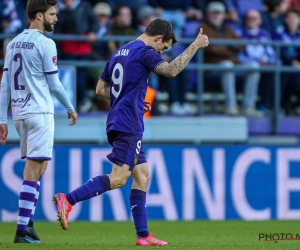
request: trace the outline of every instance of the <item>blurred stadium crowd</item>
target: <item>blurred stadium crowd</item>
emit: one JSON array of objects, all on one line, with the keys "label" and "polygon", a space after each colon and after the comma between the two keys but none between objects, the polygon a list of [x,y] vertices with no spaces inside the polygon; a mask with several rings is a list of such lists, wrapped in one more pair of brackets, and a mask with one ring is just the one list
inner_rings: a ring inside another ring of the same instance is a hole
[{"label": "blurred stadium crowd", "polygon": [[[88,41],[61,41],[57,43],[59,59],[74,60],[106,60],[119,46],[118,42],[114,41],[105,42],[98,39],[106,35],[137,36],[142,33],[150,22],[157,18],[163,18],[170,21],[178,38],[195,38],[200,27],[204,28],[204,33],[211,39],[246,39],[262,41],[285,41],[288,46],[282,47],[280,60],[276,61],[275,51],[272,46],[260,44],[250,44],[243,46],[210,45],[204,52],[204,62],[219,64],[229,70],[222,72],[205,72],[205,85],[206,91],[222,91],[224,98],[224,107],[221,111],[229,115],[242,115],[258,117],[271,114],[274,103],[274,74],[256,71],[261,65],[289,65],[296,68],[300,68],[300,48],[289,46],[288,43],[300,41],[300,0],[226,0],[222,1],[196,0],[60,0],[58,7],[58,22],[55,27],[54,34],[65,34],[88,35]],[[151,98],[161,101],[165,101],[165,105],[158,105],[154,102],[153,116],[168,113],[175,115],[196,115],[197,108],[192,101],[196,99],[197,77],[195,71],[187,70],[174,79],[169,79],[151,74],[149,84],[152,89]],[[101,69],[89,68],[77,68],[77,92],[78,108],[80,112],[107,110],[107,102],[95,96],[94,91]],[[25,14],[26,0],[3,0],[0,4],[1,20],[1,33],[17,33],[28,27],[28,21]],[[281,105],[283,114],[294,115],[299,113],[300,101],[297,97],[300,93],[300,73],[282,73],[281,78]],[[165,60],[170,61],[185,49],[186,45],[180,44],[164,54]],[[237,63],[249,66],[249,71],[242,73],[235,73],[231,70]],[[242,99],[237,98],[236,89],[239,91],[243,89]],[[195,57],[192,62],[197,62]]]}]

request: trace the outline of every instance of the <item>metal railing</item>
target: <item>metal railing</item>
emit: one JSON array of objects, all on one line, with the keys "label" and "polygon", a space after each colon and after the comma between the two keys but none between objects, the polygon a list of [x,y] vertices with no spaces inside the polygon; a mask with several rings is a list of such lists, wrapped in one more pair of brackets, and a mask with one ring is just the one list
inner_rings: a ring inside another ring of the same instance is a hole
[{"label": "metal railing", "polygon": [[[271,66],[262,66],[255,70],[262,72],[270,72],[274,74],[274,110],[272,118],[272,126],[271,131],[276,134],[278,132],[279,116],[280,112],[281,92],[281,73],[286,73],[299,72],[299,69],[291,66],[284,66],[280,64],[281,47],[287,46],[300,47],[300,43],[288,43],[276,41],[265,42],[249,40],[234,40],[210,39],[210,45],[226,45],[231,46],[240,45],[257,44],[270,45],[274,47],[276,54],[276,64]],[[215,64],[205,64],[203,58],[204,55],[203,50],[200,50],[196,55],[198,63],[190,64],[185,69],[197,70],[197,81],[198,105],[199,115],[203,115],[203,100],[202,98],[204,90],[204,71],[229,71],[221,65]],[[59,60],[59,65],[73,65],[77,67],[104,67],[107,61],[83,61],[63,60]],[[130,41],[131,41],[137,38],[134,36],[105,36],[97,41],[116,41],[120,47],[121,46]],[[58,41],[66,40],[87,41],[88,37],[77,35],[56,35],[49,35],[53,40]],[[254,70],[244,65],[237,65],[230,71],[236,72]],[[179,38],[179,43],[188,45],[194,41],[194,39],[188,38]],[[12,38],[16,35],[0,34],[0,39]],[[4,60],[0,60],[0,65],[4,65]]]}]

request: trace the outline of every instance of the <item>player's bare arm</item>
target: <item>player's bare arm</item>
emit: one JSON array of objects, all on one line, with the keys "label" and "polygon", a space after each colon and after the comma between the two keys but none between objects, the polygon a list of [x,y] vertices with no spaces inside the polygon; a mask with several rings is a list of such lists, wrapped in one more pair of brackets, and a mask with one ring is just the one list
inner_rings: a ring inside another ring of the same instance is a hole
[{"label": "player's bare arm", "polygon": [[7,139],[8,132],[8,128],[7,124],[0,124],[0,143],[5,143]]},{"label": "player's bare arm", "polygon": [[203,29],[201,28],[199,33],[197,37],[193,43],[180,55],[174,59],[171,63],[166,62],[159,64],[155,70],[156,73],[167,77],[174,77],[178,75],[187,65],[198,50],[199,49],[207,47],[209,43],[208,38],[207,36],[202,34],[203,33]]},{"label": "player's bare arm", "polygon": [[110,86],[108,82],[104,81],[101,79],[99,79],[99,80],[96,87],[96,94],[101,96],[107,99],[110,99]]}]

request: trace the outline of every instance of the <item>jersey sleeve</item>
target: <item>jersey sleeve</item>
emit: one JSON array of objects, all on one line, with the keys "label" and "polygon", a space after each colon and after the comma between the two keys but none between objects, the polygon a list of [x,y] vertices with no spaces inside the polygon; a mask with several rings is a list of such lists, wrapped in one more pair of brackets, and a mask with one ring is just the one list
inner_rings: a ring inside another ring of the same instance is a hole
[{"label": "jersey sleeve", "polygon": [[43,52],[42,58],[44,69],[45,74],[54,74],[58,73],[57,62],[57,51],[56,46],[53,40],[49,39],[48,39],[47,43],[44,44],[43,46],[44,46],[42,50]]},{"label": "jersey sleeve", "polygon": [[67,110],[70,113],[74,112],[75,109],[74,108],[66,94],[65,90],[58,77],[58,74],[47,74],[46,77],[47,77],[47,81],[51,90],[51,91],[53,94],[57,99]]},{"label": "jersey sleeve", "polygon": [[160,64],[164,62],[166,62],[165,61],[158,52],[157,53],[154,49],[150,49],[148,48],[143,50],[142,49],[141,56],[141,62],[145,67],[154,72],[156,67]]},{"label": "jersey sleeve", "polygon": [[9,75],[8,60],[9,62],[7,50],[10,46],[11,43],[9,43],[6,48],[6,54],[5,61],[4,65],[2,78],[0,84],[0,124],[6,124],[7,122],[7,114],[10,101],[11,94],[10,90]]},{"label": "jersey sleeve", "polygon": [[107,62],[105,67],[99,78],[100,79],[104,81],[105,82],[109,83],[110,76],[109,75],[109,62]]},{"label": "jersey sleeve", "polygon": [[10,86],[8,76],[8,68],[4,68],[4,69],[1,82],[0,85],[0,124],[6,124],[7,122],[7,113],[10,100]]}]

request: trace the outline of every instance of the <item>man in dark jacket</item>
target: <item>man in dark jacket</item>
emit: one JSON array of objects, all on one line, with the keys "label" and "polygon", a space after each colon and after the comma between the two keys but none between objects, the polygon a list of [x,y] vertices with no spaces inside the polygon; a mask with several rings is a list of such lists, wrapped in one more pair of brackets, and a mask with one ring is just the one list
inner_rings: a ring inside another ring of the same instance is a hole
[{"label": "man in dark jacket", "polygon": [[[236,64],[240,64],[241,63],[237,56],[237,52],[241,51],[244,47],[240,46],[211,45],[204,50],[204,58],[206,63],[217,63],[229,70],[222,73],[213,73],[221,76],[221,82],[226,98],[226,107],[225,112],[230,115],[238,115],[239,113],[237,108],[235,86],[236,81],[235,76],[236,75],[232,70]],[[207,7],[207,21],[203,23],[202,28],[207,36],[212,39],[240,39],[233,31],[230,27],[225,25],[224,22],[226,16],[225,5],[220,2],[211,2]],[[260,113],[255,108],[258,86],[260,79],[260,73],[256,71],[259,66],[259,63],[255,62],[242,63],[252,69],[241,75],[245,77],[244,84],[243,114],[247,116],[260,116]]]},{"label": "man in dark jacket", "polygon": [[[65,34],[84,35],[88,36],[89,41],[62,41],[60,44],[60,51],[62,59],[71,60],[89,60],[90,58],[92,47],[92,43],[96,38],[96,34],[98,30],[98,24],[92,8],[90,4],[86,1],[74,0],[63,0],[59,7],[58,20],[57,24],[55,28],[55,33],[61,34]],[[87,96],[86,85],[87,69],[82,67],[77,67],[77,95],[79,106],[79,112],[86,112],[92,107],[92,103]]]},{"label": "man in dark jacket", "polygon": [[[138,34],[137,30],[133,27],[132,20],[132,13],[129,7],[125,5],[119,5],[118,7],[113,10],[112,17],[112,24],[109,29],[107,33],[107,35],[113,35],[130,36],[134,36]],[[114,41],[109,41],[108,43],[108,47],[110,55],[114,53],[119,47],[119,45]]]}]

